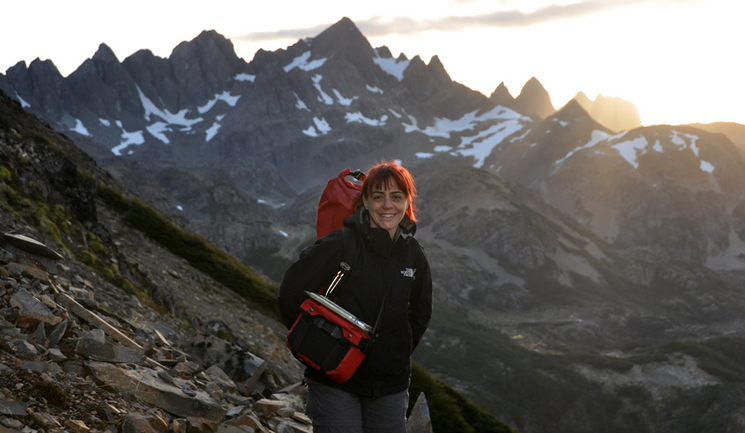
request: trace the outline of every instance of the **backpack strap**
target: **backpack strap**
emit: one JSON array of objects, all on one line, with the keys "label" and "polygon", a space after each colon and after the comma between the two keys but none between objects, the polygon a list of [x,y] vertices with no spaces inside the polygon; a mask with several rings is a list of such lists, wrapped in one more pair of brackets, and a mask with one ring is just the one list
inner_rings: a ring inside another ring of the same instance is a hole
[{"label": "backpack strap", "polygon": [[[325,296],[330,296],[333,291],[344,281],[351,271],[353,265],[356,261],[359,250],[357,243],[356,234],[353,229],[345,226],[342,230],[342,239],[343,243],[342,250],[342,257],[339,265],[340,269],[326,291]],[[383,298],[373,329],[370,334],[370,339],[363,342],[359,346],[363,353],[367,353],[375,340],[376,332],[382,316],[387,296],[387,292]]]}]

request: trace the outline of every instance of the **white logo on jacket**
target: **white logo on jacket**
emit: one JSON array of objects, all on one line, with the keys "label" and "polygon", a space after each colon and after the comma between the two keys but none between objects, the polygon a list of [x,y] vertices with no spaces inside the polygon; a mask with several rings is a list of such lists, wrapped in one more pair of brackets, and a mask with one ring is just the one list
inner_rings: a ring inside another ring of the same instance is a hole
[{"label": "white logo on jacket", "polygon": [[416,270],[417,269],[407,268],[399,272],[405,277],[411,278],[415,278],[414,277]]}]

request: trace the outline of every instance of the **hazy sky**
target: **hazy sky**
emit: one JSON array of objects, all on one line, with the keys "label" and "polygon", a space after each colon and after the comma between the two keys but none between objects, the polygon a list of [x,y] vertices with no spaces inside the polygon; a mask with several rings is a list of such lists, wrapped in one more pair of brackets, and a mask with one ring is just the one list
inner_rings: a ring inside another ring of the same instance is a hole
[{"label": "hazy sky", "polygon": [[372,2],[341,0],[248,0],[175,1],[167,0],[131,0],[127,2],[104,2],[97,0],[36,0],[7,2],[2,7],[3,22],[0,26],[0,73],[20,61],[51,60],[65,77],[106,43],[121,61],[139,49],[149,49],[157,56],[168,57],[175,46],[198,35],[203,30],[215,30],[233,41],[238,55],[249,62],[258,49],[275,50],[289,46],[301,38],[313,37],[345,16],[351,18],[375,48],[386,44],[395,56],[402,52],[409,58],[419,55],[427,64],[433,55],[438,55],[452,79],[488,96],[503,81],[515,97],[529,78],[536,77],[550,93],[554,106],[559,109],[580,90],[593,99],[599,94],[623,98],[636,104],[644,124],[731,121],[745,124],[745,95],[743,49],[745,42],[745,1],[735,0],[379,0]]}]

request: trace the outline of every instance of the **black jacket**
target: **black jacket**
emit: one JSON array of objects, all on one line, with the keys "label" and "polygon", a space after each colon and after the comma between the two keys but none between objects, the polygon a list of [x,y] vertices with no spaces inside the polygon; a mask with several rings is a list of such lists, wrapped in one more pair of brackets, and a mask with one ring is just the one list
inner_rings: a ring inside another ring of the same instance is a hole
[{"label": "black jacket", "polygon": [[[361,208],[343,223],[353,229],[356,235],[357,258],[346,281],[334,291],[333,300],[371,326],[375,324],[383,298],[387,294],[382,317],[376,333],[376,341],[364,361],[349,381],[341,384],[326,379],[324,375],[306,368],[306,376],[319,382],[363,396],[381,396],[402,391],[408,388],[411,370],[410,356],[426,331],[432,312],[432,286],[429,265],[423,249],[413,236],[416,228],[414,224],[400,225],[400,235],[393,241],[386,230],[370,227],[367,215]],[[342,252],[342,231],[335,231],[306,248],[285,273],[280,288],[279,302],[282,318],[289,329],[300,313],[299,306],[307,297],[304,291],[316,291],[327,286],[339,268]]]}]

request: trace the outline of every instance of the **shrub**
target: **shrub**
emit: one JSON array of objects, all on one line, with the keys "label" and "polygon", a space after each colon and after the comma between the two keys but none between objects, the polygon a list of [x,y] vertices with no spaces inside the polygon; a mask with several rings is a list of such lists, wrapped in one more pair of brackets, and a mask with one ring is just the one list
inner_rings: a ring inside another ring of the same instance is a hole
[{"label": "shrub", "polygon": [[11,179],[12,178],[12,174],[8,168],[3,166],[0,166],[0,180],[3,181],[7,181]]}]

